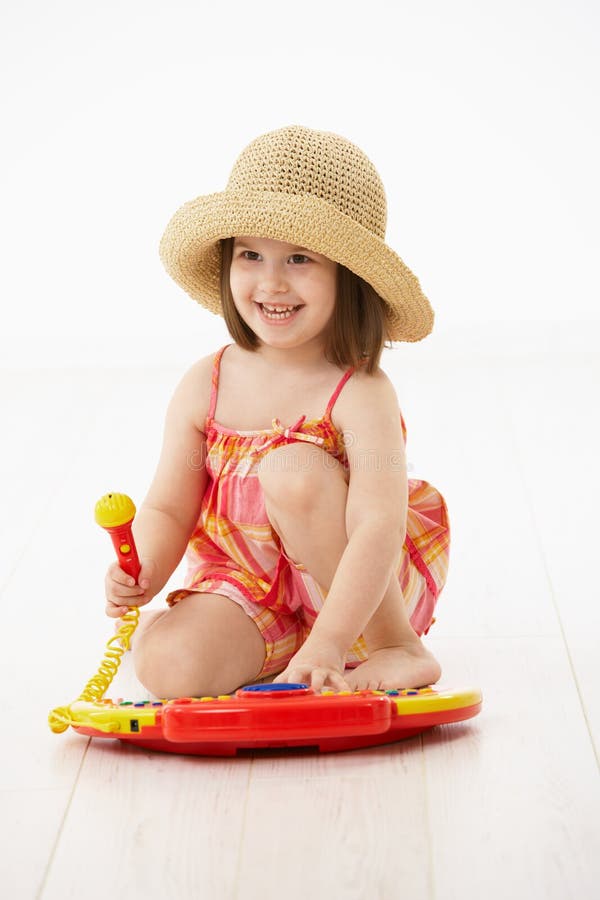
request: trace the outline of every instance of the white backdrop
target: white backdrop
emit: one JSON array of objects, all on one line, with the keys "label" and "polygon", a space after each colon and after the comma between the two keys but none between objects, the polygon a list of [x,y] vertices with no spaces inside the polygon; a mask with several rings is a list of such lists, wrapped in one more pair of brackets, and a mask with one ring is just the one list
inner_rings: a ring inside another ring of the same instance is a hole
[{"label": "white backdrop", "polygon": [[598,97],[598,6],[590,0],[540,0],[396,2],[335,0],[198,2],[150,0],[23,0],[1,8],[2,138],[1,143],[2,264],[0,268],[2,361],[10,366],[133,361],[190,362],[229,339],[221,320],[200,309],[164,272],[156,250],[163,229],[178,205],[195,196],[223,189],[236,156],[259,133],[294,123],[341,133],[367,152],[383,178],[388,198],[388,242],[416,273],[436,312],[435,332],[422,345],[426,352],[439,341],[471,343],[495,337],[509,346],[550,333],[583,345],[598,335],[599,160]]}]

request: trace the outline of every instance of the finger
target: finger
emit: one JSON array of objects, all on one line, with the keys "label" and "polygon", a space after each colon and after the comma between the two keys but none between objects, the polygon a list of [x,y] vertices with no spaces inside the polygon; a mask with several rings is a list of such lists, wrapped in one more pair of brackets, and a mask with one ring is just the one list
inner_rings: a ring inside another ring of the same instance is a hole
[{"label": "finger", "polygon": [[107,577],[105,583],[105,588],[106,594],[112,601],[113,597],[117,601],[127,601],[131,598],[141,596],[145,592],[144,588],[137,584],[127,585],[117,582]]},{"label": "finger", "polygon": [[144,591],[141,596],[136,596],[128,598],[116,598],[115,603],[120,606],[125,604],[129,607],[139,607],[143,606],[147,604],[151,601],[152,597],[147,595]]},{"label": "finger", "polygon": [[109,602],[106,607],[105,611],[108,616],[114,618],[119,618],[128,613],[129,607],[125,606],[117,606]]},{"label": "finger", "polygon": [[312,680],[312,687],[316,690],[322,690],[325,685],[338,691],[351,691],[350,687],[341,674],[334,670],[318,669],[313,671]]},{"label": "finger", "polygon": [[116,589],[113,587],[106,590],[106,596],[107,600],[117,606],[130,605],[140,605],[147,602],[144,597],[145,593],[143,589],[139,588],[133,589],[128,589],[122,588]]},{"label": "finger", "polygon": [[133,577],[118,566],[118,564],[114,564],[110,567],[108,575],[110,580],[124,586],[135,586],[136,581]]},{"label": "finger", "polygon": [[106,596],[106,603],[118,608],[138,607],[149,603],[151,598],[142,591],[140,595],[125,595],[121,596],[120,592],[111,591],[107,591]]},{"label": "finger", "polygon": [[113,585],[109,586],[108,591],[109,595],[113,596],[118,600],[128,600],[131,598],[138,598],[145,594],[145,590],[141,585],[136,585],[133,587],[127,587],[120,585]]},{"label": "finger", "polygon": [[337,672],[332,672],[329,676],[328,680],[335,689],[339,691],[351,691],[352,689],[346,680]]},{"label": "finger", "polygon": [[326,671],[321,669],[315,669],[312,673],[310,682],[312,689],[316,692],[320,692],[323,687],[327,677]]},{"label": "finger", "polygon": [[138,583],[144,588],[148,588],[150,585],[156,571],[156,563],[154,559],[146,558],[142,558],[140,571],[138,577]]}]

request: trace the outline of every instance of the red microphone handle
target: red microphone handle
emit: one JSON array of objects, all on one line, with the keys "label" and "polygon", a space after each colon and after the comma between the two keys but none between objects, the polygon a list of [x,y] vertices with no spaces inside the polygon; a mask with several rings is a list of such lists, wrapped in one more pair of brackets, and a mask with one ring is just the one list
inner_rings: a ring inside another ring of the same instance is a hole
[{"label": "red microphone handle", "polygon": [[120,567],[137,581],[141,567],[131,527],[132,520],[119,526],[108,527],[104,526],[110,535],[117,557]]}]

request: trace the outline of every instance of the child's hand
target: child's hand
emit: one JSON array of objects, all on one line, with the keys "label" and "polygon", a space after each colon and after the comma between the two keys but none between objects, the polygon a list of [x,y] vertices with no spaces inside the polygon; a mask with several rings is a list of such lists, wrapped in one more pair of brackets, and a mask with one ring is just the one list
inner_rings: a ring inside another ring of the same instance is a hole
[{"label": "child's hand", "polygon": [[117,562],[111,563],[105,577],[106,613],[109,617],[119,618],[125,614],[130,606],[141,606],[150,602],[156,592],[152,588],[152,584],[155,573],[156,565],[153,560],[143,559],[137,584],[132,577],[122,570]]},{"label": "child's hand", "polygon": [[327,686],[337,690],[351,690],[343,676],[345,665],[345,654],[340,653],[339,648],[333,643],[316,635],[311,634],[300,649],[291,659],[286,669],[275,678],[273,682],[300,683],[307,683],[317,692]]}]

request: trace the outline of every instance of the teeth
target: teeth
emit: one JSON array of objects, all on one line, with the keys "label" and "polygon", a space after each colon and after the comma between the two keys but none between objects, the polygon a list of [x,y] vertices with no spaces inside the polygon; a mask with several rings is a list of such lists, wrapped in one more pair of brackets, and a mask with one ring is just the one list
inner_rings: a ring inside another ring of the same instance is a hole
[{"label": "teeth", "polygon": [[291,306],[279,307],[269,306],[265,304],[262,304],[264,308],[270,310],[268,311],[277,312],[282,312],[290,310],[292,310],[296,307]]},{"label": "teeth", "polygon": [[263,303],[264,304],[260,304],[264,315],[268,318],[281,320],[290,318],[298,308],[294,306],[277,307],[268,305]]}]

